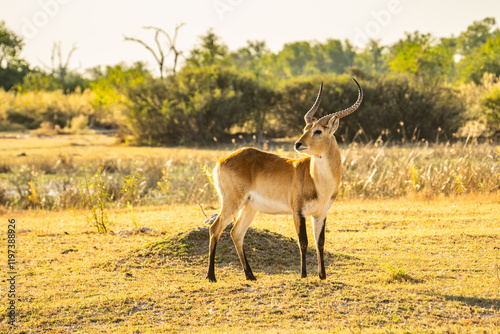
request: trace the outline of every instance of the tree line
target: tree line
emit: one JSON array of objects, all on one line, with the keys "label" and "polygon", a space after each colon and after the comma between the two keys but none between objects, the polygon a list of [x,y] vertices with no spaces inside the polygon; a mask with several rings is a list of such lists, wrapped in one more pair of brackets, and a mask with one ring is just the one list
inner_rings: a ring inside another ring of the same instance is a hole
[{"label": "tree line", "polygon": [[[128,141],[142,145],[191,145],[230,140],[242,133],[253,133],[257,138],[294,136],[303,125],[303,115],[313,103],[320,81],[326,85],[320,113],[329,113],[348,107],[356,98],[356,87],[349,78],[356,77],[364,88],[365,98],[361,108],[342,122],[337,134],[342,141],[360,140],[435,141],[467,136],[499,137],[500,128],[500,32],[493,17],[473,22],[460,35],[442,38],[418,32],[409,33],[392,45],[383,45],[377,40],[371,40],[362,48],[355,48],[348,40],[302,41],[286,44],[277,52],[271,52],[264,41],[248,41],[246,46],[232,51],[211,29],[201,36],[197,45],[188,52],[179,51],[174,42],[182,32],[182,25],[177,25],[173,37],[158,27],[145,27],[155,35],[155,45],[149,45],[141,40],[130,37],[124,38],[148,49],[158,65],[158,71],[152,71],[142,62],[93,67],[82,73],[71,69],[70,59],[75,47],[64,58],[60,44],[54,43],[51,66],[33,67],[20,57],[24,41],[6,26],[5,22],[0,22],[0,86],[6,103],[0,104],[0,130],[44,128],[52,129],[99,128],[114,128]],[[166,56],[170,53],[174,56],[172,66],[168,66]],[[50,98],[51,94],[59,94],[57,98]]]}]

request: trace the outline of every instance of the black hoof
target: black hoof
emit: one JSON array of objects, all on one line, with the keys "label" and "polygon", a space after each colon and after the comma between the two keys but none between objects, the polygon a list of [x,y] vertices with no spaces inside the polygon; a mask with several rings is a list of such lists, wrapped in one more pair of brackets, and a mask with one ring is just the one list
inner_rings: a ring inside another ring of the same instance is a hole
[{"label": "black hoof", "polygon": [[253,275],[249,276],[251,275],[247,275],[246,278],[246,279],[251,281],[255,281],[257,280],[255,276]]}]

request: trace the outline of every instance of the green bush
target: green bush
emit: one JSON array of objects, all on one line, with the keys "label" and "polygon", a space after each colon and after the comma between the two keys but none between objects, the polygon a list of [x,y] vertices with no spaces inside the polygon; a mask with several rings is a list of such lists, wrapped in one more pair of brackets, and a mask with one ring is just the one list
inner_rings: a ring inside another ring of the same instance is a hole
[{"label": "green bush", "polygon": [[[360,81],[364,92],[364,99],[360,108],[352,114],[341,120],[339,129],[337,133],[342,140],[349,141],[359,136],[366,140],[374,140],[383,135],[385,140],[389,139],[398,141],[435,140],[438,135],[443,139],[451,139],[461,125],[464,106],[454,90],[442,84],[426,85],[418,84],[403,75],[398,77],[383,77],[369,81]],[[281,122],[276,122],[276,129],[279,134],[295,133],[304,126],[303,116],[314,102],[320,82],[324,80],[324,88],[322,102],[316,116],[321,116],[347,108],[355,102],[357,97],[357,87],[348,75],[340,76],[317,76],[302,78],[287,82],[282,88],[280,98],[275,112]]]},{"label": "green bush", "polygon": [[130,108],[128,118],[130,128],[137,144],[160,145],[183,144],[203,144],[228,135],[232,127],[236,125],[242,125],[251,120],[257,124],[262,117],[262,111],[270,104],[273,97],[273,91],[260,86],[252,77],[238,73],[235,69],[223,68],[215,65],[201,68],[187,69],[166,81],[157,79],[147,80],[143,85],[138,85],[129,91]]},{"label": "green bush", "polygon": [[500,84],[498,84],[492,88],[490,92],[483,98],[482,103],[486,110],[487,124],[489,129],[494,136],[498,136],[500,133]]},{"label": "green bush", "polygon": [[[73,118],[80,115],[96,118],[96,113],[91,104],[93,97],[92,93],[89,89],[82,91],[78,89],[70,94],[64,94],[61,90],[51,91],[31,91],[23,93],[15,92],[11,91],[7,92],[0,90],[0,127],[12,130],[18,127],[25,129],[38,129],[44,122],[48,122],[61,128],[68,126]],[[96,123],[101,119],[98,116]],[[111,110],[107,110],[108,114]]]},{"label": "green bush", "polygon": [[166,83],[162,80],[157,80],[151,79],[130,89],[128,93],[128,97],[130,101],[130,105],[128,117],[129,127],[132,132],[136,144],[144,145],[145,144],[151,145],[172,144],[178,139],[177,137],[181,129],[175,127],[175,122],[172,118],[167,87]]}]

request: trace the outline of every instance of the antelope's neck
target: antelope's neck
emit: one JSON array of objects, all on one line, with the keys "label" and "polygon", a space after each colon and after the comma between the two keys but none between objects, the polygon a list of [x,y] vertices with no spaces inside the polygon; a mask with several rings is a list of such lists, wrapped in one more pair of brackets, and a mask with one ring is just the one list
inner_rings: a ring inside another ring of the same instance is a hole
[{"label": "antelope's neck", "polygon": [[332,145],[333,147],[320,156],[311,156],[311,163],[310,167],[311,175],[315,183],[316,188],[321,195],[330,196],[337,191],[340,182],[341,168],[341,161],[340,152],[337,145]]}]

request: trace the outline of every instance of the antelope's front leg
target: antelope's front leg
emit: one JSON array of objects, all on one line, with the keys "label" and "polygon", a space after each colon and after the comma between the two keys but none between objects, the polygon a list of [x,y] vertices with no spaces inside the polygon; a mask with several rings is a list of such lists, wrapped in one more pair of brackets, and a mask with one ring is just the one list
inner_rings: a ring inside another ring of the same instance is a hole
[{"label": "antelope's front leg", "polygon": [[324,262],[324,243],[325,233],[326,217],[312,217],[313,227],[313,234],[314,234],[317,253],[318,267],[318,273],[320,279],[326,279],[326,274]]},{"label": "antelope's front leg", "polygon": [[306,223],[305,218],[301,212],[299,211],[294,213],[294,222],[297,234],[298,234],[299,244],[301,256],[301,278],[307,277],[306,262],[306,255],[308,244],[307,234],[306,229]]}]

